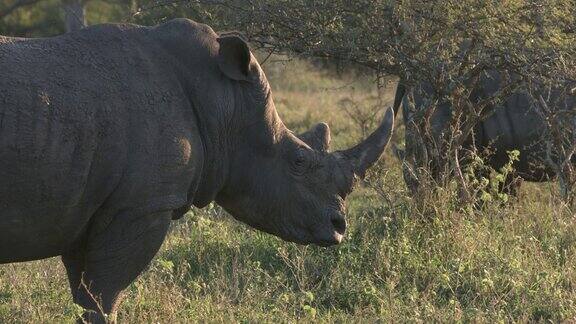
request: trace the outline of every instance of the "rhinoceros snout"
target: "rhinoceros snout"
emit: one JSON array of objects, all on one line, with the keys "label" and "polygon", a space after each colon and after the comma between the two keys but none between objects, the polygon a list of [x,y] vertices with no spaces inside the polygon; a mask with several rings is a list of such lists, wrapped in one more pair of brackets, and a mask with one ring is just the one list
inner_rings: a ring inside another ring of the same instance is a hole
[{"label": "rhinoceros snout", "polygon": [[346,228],[346,222],[345,218],[342,214],[338,213],[332,213],[329,217],[329,225],[325,227],[322,231],[318,232],[314,241],[315,245],[323,246],[325,247],[339,244],[343,241]]},{"label": "rhinoceros snout", "polygon": [[344,235],[346,228],[346,221],[344,217],[340,214],[338,213],[339,214],[334,214],[331,218],[331,223],[335,231],[336,232],[342,236]]},{"label": "rhinoceros snout", "polygon": [[324,247],[328,247],[334,245],[340,244],[343,240],[343,235],[335,231],[334,231],[332,236],[330,237],[324,238],[315,242],[316,245]]}]

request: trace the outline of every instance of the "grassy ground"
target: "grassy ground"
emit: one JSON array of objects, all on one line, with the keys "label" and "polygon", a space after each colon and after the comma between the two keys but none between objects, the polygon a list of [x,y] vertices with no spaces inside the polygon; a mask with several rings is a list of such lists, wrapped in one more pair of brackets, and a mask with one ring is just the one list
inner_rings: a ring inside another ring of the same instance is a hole
[{"label": "grassy ground", "polygon": [[[207,321],[212,322],[288,322],[311,321],[327,322],[418,321],[576,321],[576,220],[572,213],[561,207],[553,195],[554,184],[524,186],[518,199],[506,205],[488,205],[481,211],[463,212],[448,191],[424,204],[417,204],[406,196],[399,165],[388,150],[384,159],[371,175],[369,185],[357,191],[349,200],[349,229],[345,243],[333,248],[301,247],[252,230],[224,215],[217,206],[193,211],[185,218],[173,224],[170,235],[149,270],[129,288],[118,319],[125,323],[145,322],[164,323]],[[370,115],[389,103],[390,93],[379,93],[370,81],[330,77],[301,62],[293,62],[286,65],[266,63],[277,107],[286,124],[298,132],[319,121],[326,121],[331,125],[334,148],[343,148],[362,137],[362,119],[365,129],[373,126]],[[39,322],[53,323],[71,322],[80,311],[71,301],[63,268],[58,258],[24,264],[0,265],[0,323]],[[395,139],[400,141],[401,127]]]}]

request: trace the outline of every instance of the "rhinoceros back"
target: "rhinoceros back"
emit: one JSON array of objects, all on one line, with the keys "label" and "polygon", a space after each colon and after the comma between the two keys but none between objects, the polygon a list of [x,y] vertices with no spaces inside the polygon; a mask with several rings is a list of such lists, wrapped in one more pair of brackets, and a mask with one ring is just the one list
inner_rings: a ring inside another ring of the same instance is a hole
[{"label": "rhinoceros back", "polygon": [[23,232],[23,228],[40,229],[32,232],[38,238],[50,232],[63,240],[48,240],[55,251],[84,230],[90,217],[96,212],[104,210],[111,214],[122,209],[170,209],[184,205],[190,183],[183,179],[196,171],[190,160],[192,135],[187,123],[191,122],[185,97],[173,89],[179,89],[176,78],[166,71],[155,54],[158,50],[147,41],[145,28],[126,28],[103,26],[79,33],[53,38],[32,40],[0,38],[0,236],[9,237]]}]

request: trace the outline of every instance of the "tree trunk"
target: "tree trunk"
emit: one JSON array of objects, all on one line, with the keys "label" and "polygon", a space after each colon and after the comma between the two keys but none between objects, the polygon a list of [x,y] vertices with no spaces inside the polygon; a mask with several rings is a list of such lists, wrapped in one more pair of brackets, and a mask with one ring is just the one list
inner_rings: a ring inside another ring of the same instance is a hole
[{"label": "tree trunk", "polygon": [[65,20],[65,24],[66,32],[73,32],[81,29],[86,26],[85,15],[85,9],[84,4],[82,0],[68,0],[64,2]]}]

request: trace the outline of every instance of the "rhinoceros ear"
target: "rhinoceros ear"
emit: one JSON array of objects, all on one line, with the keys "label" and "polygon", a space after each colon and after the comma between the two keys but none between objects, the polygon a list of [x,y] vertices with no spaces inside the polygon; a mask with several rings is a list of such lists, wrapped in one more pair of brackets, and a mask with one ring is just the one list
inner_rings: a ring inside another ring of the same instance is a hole
[{"label": "rhinoceros ear", "polygon": [[220,36],[217,40],[220,46],[219,51],[218,64],[221,71],[228,77],[234,80],[247,80],[250,72],[251,60],[251,54],[247,43],[243,40],[241,36],[237,34],[225,34]]},{"label": "rhinoceros ear", "polygon": [[319,123],[309,130],[303,133],[298,135],[299,138],[315,150],[320,151],[328,151],[331,139],[329,126],[325,123]]}]

